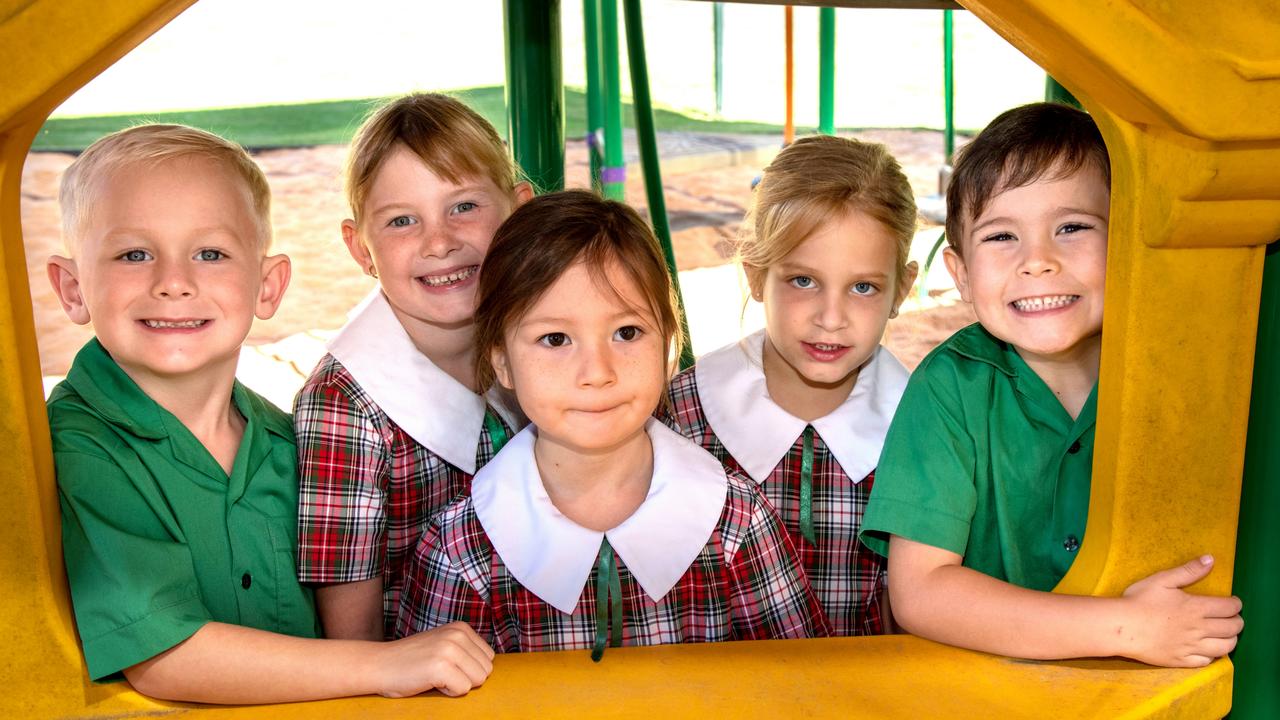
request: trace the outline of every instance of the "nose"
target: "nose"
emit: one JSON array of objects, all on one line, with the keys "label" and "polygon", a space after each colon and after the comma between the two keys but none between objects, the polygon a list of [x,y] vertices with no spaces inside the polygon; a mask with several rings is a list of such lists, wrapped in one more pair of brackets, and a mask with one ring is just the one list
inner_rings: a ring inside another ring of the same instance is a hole
[{"label": "nose", "polygon": [[155,264],[156,272],[152,293],[156,298],[174,299],[195,297],[197,290],[197,286],[189,263],[185,262],[185,257],[159,261]]},{"label": "nose", "polygon": [[814,321],[815,325],[825,331],[833,332],[844,329],[848,323],[847,304],[848,299],[845,294],[833,288],[829,290],[824,290]]},{"label": "nose", "polygon": [[607,342],[584,342],[579,345],[579,356],[578,381],[580,387],[606,387],[616,382],[617,378],[616,364],[613,353]]},{"label": "nose", "polygon": [[1060,271],[1060,262],[1057,251],[1057,245],[1050,239],[1034,239],[1023,243],[1023,251],[1019,269],[1019,273],[1025,276],[1035,277],[1047,274],[1053,274]]},{"label": "nose", "polygon": [[422,241],[420,247],[420,255],[424,258],[445,258],[461,246],[461,242],[445,220],[430,220],[424,219],[422,223]]}]

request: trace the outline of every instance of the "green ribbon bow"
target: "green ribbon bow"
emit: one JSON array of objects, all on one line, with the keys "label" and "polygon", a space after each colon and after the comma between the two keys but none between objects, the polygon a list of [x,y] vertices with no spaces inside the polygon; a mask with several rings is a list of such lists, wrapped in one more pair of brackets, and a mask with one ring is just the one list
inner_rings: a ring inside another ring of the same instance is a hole
[{"label": "green ribbon bow", "polygon": [[816,538],[814,528],[812,505],[812,482],[814,455],[814,428],[810,425],[805,428],[803,435],[803,445],[801,471],[800,504],[800,531],[803,537],[811,544],[816,545]]},{"label": "green ribbon bow", "polygon": [[596,633],[591,655],[592,661],[599,662],[603,656],[606,646],[621,647],[623,624],[621,585],[614,553],[606,537],[602,542],[598,557],[595,593],[596,605]]}]

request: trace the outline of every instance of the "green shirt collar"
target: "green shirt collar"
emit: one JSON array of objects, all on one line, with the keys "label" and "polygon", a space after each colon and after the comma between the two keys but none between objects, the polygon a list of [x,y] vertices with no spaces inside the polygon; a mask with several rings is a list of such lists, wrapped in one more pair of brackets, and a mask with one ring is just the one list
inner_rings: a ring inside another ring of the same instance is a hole
[{"label": "green shirt collar", "polygon": [[[949,350],[966,358],[987,364],[1013,379],[1015,387],[1019,393],[1047,407],[1061,410],[1063,417],[1070,423],[1069,416],[1040,376],[1033,371],[1010,344],[993,336],[977,322],[957,332],[946,344]],[[1073,423],[1080,432],[1095,424],[1098,386],[1096,382],[1080,413]]]},{"label": "green shirt collar", "polygon": [[[111,422],[142,438],[155,440],[171,436],[169,422],[177,423],[176,419],[149,396],[124,372],[95,337],[88,342],[76,355],[66,381],[87,404]],[[264,431],[292,441],[293,431],[289,416],[272,408],[260,397],[248,391],[239,381],[234,381],[232,393],[233,403],[251,425],[260,424]]]}]

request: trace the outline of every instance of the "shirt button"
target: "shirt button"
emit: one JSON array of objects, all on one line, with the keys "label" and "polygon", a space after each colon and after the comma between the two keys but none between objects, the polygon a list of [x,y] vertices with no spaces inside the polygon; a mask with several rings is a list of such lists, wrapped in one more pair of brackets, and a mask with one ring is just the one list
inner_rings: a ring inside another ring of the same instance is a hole
[{"label": "shirt button", "polygon": [[244,589],[250,589],[252,582],[252,578],[250,573],[246,572],[242,575],[241,584]]},{"label": "shirt button", "polygon": [[1074,454],[1078,453],[1081,449],[1081,444],[1078,439],[1071,444],[1067,453]]},{"label": "shirt button", "polygon": [[1064,540],[1063,545],[1064,549],[1073,553],[1079,548],[1079,541],[1077,537],[1073,535],[1070,535]]}]

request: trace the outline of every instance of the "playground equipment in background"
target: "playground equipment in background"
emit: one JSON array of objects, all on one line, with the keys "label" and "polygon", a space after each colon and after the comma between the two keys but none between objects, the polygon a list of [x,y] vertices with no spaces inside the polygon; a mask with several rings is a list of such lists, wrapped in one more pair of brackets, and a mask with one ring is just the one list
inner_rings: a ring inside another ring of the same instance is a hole
[{"label": "playground equipment in background", "polygon": [[[1280,409],[1280,384],[1272,377],[1280,344],[1280,258],[1264,258],[1264,246],[1280,236],[1280,23],[1269,0],[1241,0],[1226,7],[1124,0],[965,0],[968,8],[1074,91],[1098,120],[1112,155],[1114,196],[1097,442],[1088,534],[1059,592],[1113,596],[1134,579],[1207,550],[1219,558],[1216,570],[1195,591],[1227,594],[1233,569],[1249,623],[1235,656],[1196,670],[1165,670],[1119,660],[1027,663],[958,650],[908,636],[621,649],[597,666],[583,652],[501,656],[486,687],[459,701],[429,695],[397,701],[361,698],[273,707],[272,716],[450,717],[583,714],[672,716],[799,714],[814,716],[954,716],[992,707],[1009,717],[1216,717],[1232,708],[1234,718],[1280,716],[1276,682],[1276,548],[1280,547],[1280,523],[1273,522],[1280,457],[1272,422]],[[8,71],[0,83],[0,445],[7,464],[1,479],[10,517],[0,528],[0,579],[9,591],[0,597],[5,687],[0,714],[17,717],[130,716],[197,712],[230,717],[258,717],[262,708],[198,709],[145,699],[123,684],[90,684],[75,638],[60,555],[57,505],[18,210],[21,168],[32,139],[49,112],[68,95],[188,6],[192,0],[25,0],[0,4],[0,46]],[[506,0],[512,150],[534,179],[552,188],[564,174],[557,0]],[[841,5],[913,7],[929,3],[852,0]],[[615,0],[585,0],[604,11]],[[1239,502],[1242,470],[1246,478],[1243,513]],[[1251,420],[1248,388],[1257,377]],[[1235,555],[1238,513],[1241,543]]]}]

